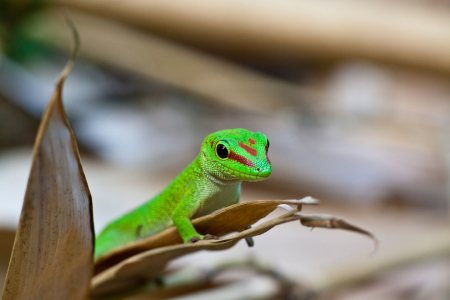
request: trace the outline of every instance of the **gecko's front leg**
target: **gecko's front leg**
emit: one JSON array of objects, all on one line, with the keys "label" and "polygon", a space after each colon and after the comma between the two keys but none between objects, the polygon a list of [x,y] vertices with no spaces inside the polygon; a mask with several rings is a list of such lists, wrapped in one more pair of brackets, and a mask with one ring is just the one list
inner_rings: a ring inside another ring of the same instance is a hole
[{"label": "gecko's front leg", "polygon": [[174,211],[172,215],[172,220],[178,231],[184,243],[191,242],[196,242],[200,240],[204,240],[219,239],[211,234],[203,235],[199,234],[196,230],[192,224],[190,220],[197,210],[200,204],[200,201],[196,200],[195,193],[189,190],[183,197]]},{"label": "gecko's front leg", "polygon": [[182,205],[182,203],[180,203],[172,214],[172,218],[173,222],[177,229],[184,243],[191,242],[195,242],[199,240],[204,238],[204,236],[198,233],[195,229],[190,220],[190,214],[188,210],[185,209],[189,206]]}]

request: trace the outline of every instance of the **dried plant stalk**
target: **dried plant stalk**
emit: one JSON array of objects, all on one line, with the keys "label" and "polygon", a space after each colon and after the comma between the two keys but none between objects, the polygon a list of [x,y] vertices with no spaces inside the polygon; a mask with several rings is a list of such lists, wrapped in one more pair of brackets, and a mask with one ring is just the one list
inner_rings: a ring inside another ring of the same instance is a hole
[{"label": "dried plant stalk", "polygon": [[[313,92],[294,84],[256,72],[250,69],[206,54],[147,33],[138,31],[133,28],[119,22],[80,12],[76,10],[71,10],[71,15],[77,23],[84,42],[81,54],[100,63],[112,65],[145,77],[151,80],[155,80],[193,94],[205,100],[245,110],[266,113],[288,106],[294,105],[300,101],[317,97]],[[47,43],[61,47],[66,47],[64,33],[58,25],[59,21],[57,17],[61,15],[60,10],[55,9],[45,13],[40,20],[46,20],[35,24],[33,33],[35,37]]]},{"label": "dried plant stalk", "polygon": [[446,72],[450,72],[450,40],[449,36],[450,14],[446,9],[401,2],[393,3],[386,1],[341,1],[233,0],[193,0],[186,2],[175,0],[158,1],[138,0],[130,0],[119,6],[117,1],[107,0],[52,0],[51,2],[81,9],[118,20],[176,40],[215,50],[253,58],[302,60],[306,57],[324,61],[354,57],[371,59]]}]

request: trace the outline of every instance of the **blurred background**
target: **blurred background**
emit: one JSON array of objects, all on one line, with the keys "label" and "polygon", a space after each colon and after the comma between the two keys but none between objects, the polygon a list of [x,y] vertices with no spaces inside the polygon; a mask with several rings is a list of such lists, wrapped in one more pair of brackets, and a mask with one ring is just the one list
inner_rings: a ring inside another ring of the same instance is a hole
[{"label": "blurred background", "polygon": [[[157,299],[353,299],[450,299],[450,2],[446,0],[387,1],[383,0],[260,0],[167,0],[163,2],[150,0],[0,0],[0,282],[2,286],[19,217],[31,161],[32,147],[41,116],[53,89],[57,77],[69,57],[70,35],[64,16],[69,14],[79,31],[81,40],[80,55],[63,91],[66,111],[77,136],[84,168],[93,198],[95,225],[97,232],[108,222],[155,195],[195,158],[206,135],[217,130],[240,127],[265,133],[270,141],[269,155],[274,167],[273,175],[267,181],[243,184],[242,200],[301,198],[310,195],[323,201],[320,207],[304,207],[305,213],[323,213],[336,215],[373,232],[380,241],[379,251],[372,255],[373,245],[367,238],[347,232],[317,229],[312,232],[296,223],[285,224],[255,239],[256,246],[250,249],[242,242],[230,250],[219,252],[202,252],[179,259],[168,267],[173,270],[187,268],[201,273],[221,264],[251,262],[280,274],[234,272],[213,278],[214,285],[190,290],[190,294],[168,294]],[[125,299],[156,299],[151,293]]]}]

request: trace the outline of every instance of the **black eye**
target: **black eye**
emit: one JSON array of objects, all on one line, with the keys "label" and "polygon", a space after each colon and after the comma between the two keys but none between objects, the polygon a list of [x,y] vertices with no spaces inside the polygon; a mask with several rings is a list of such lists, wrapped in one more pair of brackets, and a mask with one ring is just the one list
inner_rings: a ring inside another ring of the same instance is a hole
[{"label": "black eye", "polygon": [[216,148],[216,152],[218,157],[224,159],[228,157],[228,151],[226,147],[222,144],[218,144]]}]

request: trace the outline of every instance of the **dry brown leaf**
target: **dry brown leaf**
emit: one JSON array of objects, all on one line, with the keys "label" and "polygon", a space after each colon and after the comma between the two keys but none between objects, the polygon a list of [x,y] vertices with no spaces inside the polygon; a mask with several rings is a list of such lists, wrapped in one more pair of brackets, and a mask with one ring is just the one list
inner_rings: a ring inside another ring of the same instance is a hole
[{"label": "dry brown leaf", "polygon": [[[75,49],[72,57],[61,74],[43,117],[36,139],[31,170],[19,224],[2,297],[2,300],[39,299],[47,300],[52,299],[77,300],[86,299],[93,270],[93,260],[94,238],[91,197],[80,161],[75,137],[65,114],[61,96],[64,82],[73,67],[76,51]],[[78,45],[76,33],[72,25],[73,31]]]},{"label": "dry brown leaf", "polygon": [[259,235],[264,233],[277,225],[300,219],[300,216],[295,215],[296,211],[292,211],[274,219],[242,232],[219,240],[204,240],[194,243],[189,243],[159,248],[147,251],[133,256],[119,263],[95,276],[92,281],[90,297],[97,297],[136,287],[145,281],[154,279],[161,274],[162,270],[169,261],[184,255],[202,250],[209,250],[214,251],[227,249],[235,245],[239,240]]},{"label": "dry brown leaf", "polygon": [[[323,215],[306,216],[299,214],[302,204],[318,204],[318,201],[310,197],[299,200],[267,200],[246,202],[230,206],[211,214],[192,221],[195,227],[202,233],[208,233],[220,236],[237,231],[243,231],[237,234],[217,240],[210,240],[193,243],[182,244],[175,227],[168,229],[161,233],[143,240],[125,246],[101,257],[96,263],[97,275],[92,279],[90,296],[95,298],[137,287],[144,282],[154,279],[161,275],[164,268],[169,261],[187,254],[202,250],[209,250],[214,251],[227,249],[235,245],[239,240],[259,235],[264,233],[277,225],[296,220],[300,220],[307,226],[347,229],[367,235],[374,238],[372,234],[335,217]],[[281,207],[291,211],[281,216],[244,231],[241,230],[256,222],[270,213],[277,207]],[[288,207],[284,204],[295,205],[296,209]],[[164,246],[170,243],[173,246]]]},{"label": "dry brown leaf", "polygon": [[[245,202],[226,207],[216,212],[196,219],[191,221],[199,233],[204,234],[211,234],[220,237],[233,232],[243,231],[249,226],[255,223],[266,216],[278,207],[278,205],[285,204],[297,205],[306,204],[317,205],[319,201],[310,197],[307,197],[300,200],[262,200]],[[171,227],[158,234],[149,237],[145,239],[134,242],[107,253],[98,258],[95,263],[95,274],[99,273],[127,258],[142,252],[161,247],[179,244],[183,243],[175,227]]]}]

